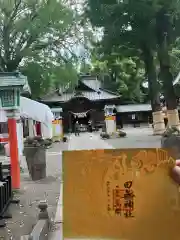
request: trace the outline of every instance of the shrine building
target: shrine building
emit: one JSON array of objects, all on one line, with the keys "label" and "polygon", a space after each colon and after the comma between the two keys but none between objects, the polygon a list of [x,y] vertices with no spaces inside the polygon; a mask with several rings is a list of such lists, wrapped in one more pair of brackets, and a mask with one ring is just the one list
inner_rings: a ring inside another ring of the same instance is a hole
[{"label": "shrine building", "polygon": [[47,105],[52,109],[62,109],[61,115],[63,119],[63,126],[64,132],[72,132],[75,122],[78,121],[80,125],[86,127],[90,119],[93,127],[102,127],[104,124],[105,115],[104,110],[106,106],[114,106],[114,112],[117,116],[116,120],[118,125],[120,121],[124,119],[128,124],[128,115],[131,120],[131,115],[138,114],[138,119],[143,122],[147,122],[148,117],[151,113],[151,108],[150,110],[149,104],[139,104],[142,105],[138,111],[138,104],[131,106],[129,112],[128,107],[130,105],[124,105],[121,112],[121,96],[104,88],[101,83],[96,77],[88,75],[81,75],[77,84],[74,88],[68,87],[65,89],[59,89],[52,93],[47,95],[41,99],[41,102]]}]

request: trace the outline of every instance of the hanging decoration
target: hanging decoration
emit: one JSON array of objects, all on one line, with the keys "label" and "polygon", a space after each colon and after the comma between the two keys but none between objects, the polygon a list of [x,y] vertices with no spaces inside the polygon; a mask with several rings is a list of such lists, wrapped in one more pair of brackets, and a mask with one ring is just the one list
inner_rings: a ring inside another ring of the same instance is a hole
[{"label": "hanging decoration", "polygon": [[74,116],[74,117],[78,118],[82,118],[87,117],[87,113],[92,109],[89,110],[85,112],[75,113],[70,111]]}]

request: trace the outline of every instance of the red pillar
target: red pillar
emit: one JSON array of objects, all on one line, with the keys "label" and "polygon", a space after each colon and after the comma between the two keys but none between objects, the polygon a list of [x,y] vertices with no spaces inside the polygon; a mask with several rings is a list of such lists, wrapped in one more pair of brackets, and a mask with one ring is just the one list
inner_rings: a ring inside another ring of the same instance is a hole
[{"label": "red pillar", "polygon": [[19,160],[18,147],[17,130],[16,123],[16,119],[14,118],[8,118],[8,124],[9,136],[10,154],[11,168],[12,186],[13,189],[19,189],[20,187],[20,171]]}]

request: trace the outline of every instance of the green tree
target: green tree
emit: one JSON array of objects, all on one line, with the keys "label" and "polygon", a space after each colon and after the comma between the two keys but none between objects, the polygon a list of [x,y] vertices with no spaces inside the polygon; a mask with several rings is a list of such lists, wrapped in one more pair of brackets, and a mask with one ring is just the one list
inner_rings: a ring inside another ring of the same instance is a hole
[{"label": "green tree", "polygon": [[122,94],[122,98],[127,101],[138,102],[142,102],[145,100],[145,96],[142,90],[142,83],[144,80],[144,69],[137,66],[137,63],[131,58],[124,58],[119,62],[120,66],[120,70],[118,75],[118,79],[119,87],[118,91]]},{"label": "green tree", "polygon": [[71,62],[66,63],[62,63],[58,65],[53,65],[52,63],[46,62],[40,62],[36,61],[30,61],[32,62],[27,61],[21,68],[22,73],[28,76],[28,80],[31,90],[33,99],[37,99],[45,95],[49,92],[59,89],[61,87],[71,86],[73,87],[76,82],[78,77],[76,68],[75,67]]},{"label": "green tree", "polygon": [[93,73],[94,73],[98,76],[99,80],[103,83],[104,87],[112,91],[117,92],[121,95],[121,99],[128,102],[143,102],[145,99],[145,95],[143,92],[141,85],[144,80],[144,70],[143,65],[139,63],[138,59],[134,58],[135,59],[128,57],[121,57],[121,58],[117,56],[112,54],[111,56],[103,56],[104,61],[100,61],[96,60],[93,64]]},{"label": "green tree", "polygon": [[73,35],[75,31],[74,22],[74,14],[70,8],[65,5],[63,0],[55,1],[57,0],[0,0],[0,5],[0,71],[14,71],[23,63],[24,59],[36,56],[46,57],[63,48],[66,47],[66,40]]},{"label": "green tree", "polygon": [[173,39],[173,28],[174,28],[176,24],[174,26],[174,20],[176,21],[175,17],[176,9],[177,6],[176,1],[169,1],[171,2],[166,1],[162,3],[159,0],[159,4],[155,10],[156,24],[156,31],[157,49],[158,57],[160,68],[160,77],[162,81],[163,85],[163,90],[168,110],[173,110],[177,108],[177,104],[175,92],[173,85],[174,76],[173,78],[173,76],[169,52],[171,43]]},{"label": "green tree", "polygon": [[92,0],[88,0],[87,9],[87,13],[93,25],[104,28],[104,35],[103,42],[105,51],[107,51],[112,54],[114,46],[118,47],[118,52],[124,51],[128,51],[133,56],[137,56],[144,61],[145,69],[149,84],[149,94],[153,111],[160,111],[161,109],[160,101],[159,96],[159,86],[157,82],[156,69],[154,61],[154,49],[156,45],[155,38],[155,34],[154,19],[155,21],[154,13],[151,2],[146,3],[146,1],[119,1],[118,3],[115,1],[109,1],[109,2],[102,0],[98,1]]},{"label": "green tree", "polygon": [[180,71],[180,38],[178,37],[172,46],[172,50],[170,52],[171,70],[173,75],[174,80],[176,78]]},{"label": "green tree", "polygon": [[49,71],[49,68],[44,64],[32,61],[25,64],[24,65],[21,69],[21,71],[24,75],[28,76],[28,80],[31,90],[33,100],[38,98],[42,95],[46,94],[47,90],[48,90],[52,87],[51,74]]}]

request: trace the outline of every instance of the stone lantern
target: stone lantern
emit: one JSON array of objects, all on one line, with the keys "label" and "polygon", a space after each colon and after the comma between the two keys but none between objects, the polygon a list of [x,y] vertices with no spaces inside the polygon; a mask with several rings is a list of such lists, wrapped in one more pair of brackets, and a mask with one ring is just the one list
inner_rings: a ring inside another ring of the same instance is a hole
[{"label": "stone lantern", "polygon": [[27,78],[19,73],[20,72],[10,73],[6,72],[8,73],[0,73],[0,107],[5,110],[13,111],[14,110],[18,110],[20,106],[20,93],[23,89],[23,87],[27,81]]},{"label": "stone lantern", "polygon": [[20,176],[19,155],[18,149],[17,128],[17,121],[20,117],[20,94],[23,89],[23,87],[26,83],[27,82],[27,78],[19,73],[20,72],[12,72],[14,73],[4,72],[6,73],[1,72],[0,75],[0,108],[5,110],[8,120],[8,125],[9,135],[8,140],[10,147],[10,154],[11,168],[12,188],[15,189],[19,189],[20,187]]}]

